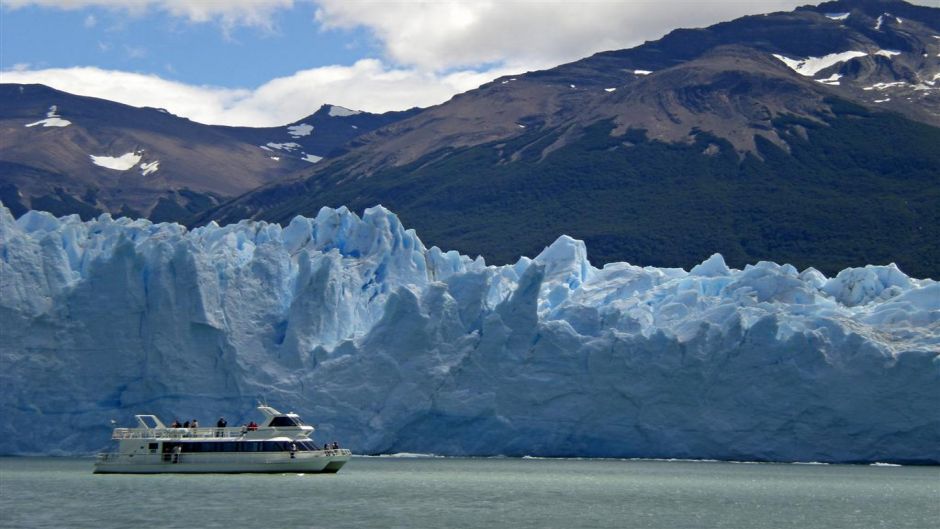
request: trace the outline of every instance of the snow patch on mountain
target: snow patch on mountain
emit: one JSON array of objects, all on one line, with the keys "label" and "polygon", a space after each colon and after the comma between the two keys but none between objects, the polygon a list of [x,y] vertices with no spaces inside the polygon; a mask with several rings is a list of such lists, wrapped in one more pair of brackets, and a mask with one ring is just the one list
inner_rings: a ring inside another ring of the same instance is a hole
[{"label": "snow patch on mountain", "polygon": [[135,152],[129,152],[117,157],[89,155],[92,162],[96,165],[110,169],[120,171],[125,171],[130,169],[137,165],[142,160],[142,154]]},{"label": "snow patch on mountain", "polygon": [[144,176],[157,172],[159,169],[159,159],[151,162],[144,162],[140,163],[139,167],[141,170],[141,175]]},{"label": "snow patch on mountain", "polygon": [[324,158],[322,157],[305,153],[303,153],[302,160],[312,163],[316,163],[322,160]]},{"label": "snow patch on mountain", "polygon": [[835,53],[820,57],[810,57],[803,59],[792,59],[782,55],[777,54],[773,54],[773,56],[801,75],[806,76],[813,76],[817,73],[836,64],[850,60],[854,58],[861,57],[868,55],[867,53],[859,51],[844,51],[846,52]]},{"label": "snow patch on mountain", "polygon": [[842,13],[828,13],[824,15],[831,20],[842,21],[847,19],[851,14],[847,12]]},{"label": "snow patch on mountain", "polygon": [[876,90],[882,91],[887,89],[899,87],[903,87],[908,85],[908,83],[903,81],[896,81],[894,82],[880,82],[870,86],[864,87],[863,86],[863,90],[867,91]]},{"label": "snow patch on mountain", "polygon": [[302,147],[301,145],[295,142],[283,142],[285,143],[267,142],[266,146],[262,146],[262,148],[266,148],[287,151],[289,152],[298,149]]},{"label": "snow patch on mountain", "polygon": [[833,86],[837,86],[840,85],[840,79],[844,76],[836,73],[825,79],[818,79],[817,82]]},{"label": "snow patch on mountain", "polygon": [[340,106],[332,105],[329,110],[328,115],[332,117],[345,117],[359,114],[362,112],[357,110],[353,110]]},{"label": "snow patch on mountain", "polygon": [[883,56],[889,58],[893,57],[894,56],[900,55],[902,53],[899,51],[893,50],[889,50],[881,49],[883,50],[878,50],[873,54],[876,55]]},{"label": "snow patch on mountain", "polygon": [[874,28],[876,31],[881,29],[887,19],[886,17],[894,18],[895,21],[899,24],[903,24],[903,19],[894,16],[889,13],[884,13],[877,18]]},{"label": "snow patch on mountain", "polygon": [[0,453],[85,453],[109,444],[111,419],[131,424],[134,412],[205,419],[223,414],[234,424],[249,420],[257,398],[296,411],[357,452],[560,456],[661,457],[796,461],[940,461],[940,282],[910,278],[894,265],[850,268],[830,278],[815,270],[764,262],[734,270],[717,253],[690,271],[615,263],[593,267],[583,242],[563,235],[534,258],[502,266],[425,245],[390,212],[378,206],[359,216],[344,208],[322,208],[315,218],[295,217],[288,226],[249,221],[195,228],[104,215],[89,221],[32,211],[15,220],[0,207],[0,316],[5,332],[0,344]]},{"label": "snow patch on mountain", "polygon": [[296,125],[288,126],[287,129],[289,135],[294,138],[298,138],[310,135],[313,132],[314,128],[312,125],[302,123]]},{"label": "snow patch on mountain", "polygon": [[41,124],[44,127],[65,127],[71,124],[71,121],[63,119],[58,114],[58,109],[57,105],[51,105],[46,114],[46,118],[32,123],[26,124],[25,127],[33,127]]}]

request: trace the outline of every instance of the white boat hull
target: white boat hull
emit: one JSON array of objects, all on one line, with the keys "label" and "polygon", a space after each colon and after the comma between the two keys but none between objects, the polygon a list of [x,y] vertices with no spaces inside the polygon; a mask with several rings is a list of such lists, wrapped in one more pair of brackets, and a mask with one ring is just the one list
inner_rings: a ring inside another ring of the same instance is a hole
[{"label": "white boat hull", "polygon": [[215,473],[336,473],[349,460],[351,453],[347,450],[331,450],[312,452],[298,452],[292,457],[287,453],[237,454],[239,455],[208,453],[157,454],[120,455],[116,454],[101,454],[95,464],[94,473],[99,474]]}]

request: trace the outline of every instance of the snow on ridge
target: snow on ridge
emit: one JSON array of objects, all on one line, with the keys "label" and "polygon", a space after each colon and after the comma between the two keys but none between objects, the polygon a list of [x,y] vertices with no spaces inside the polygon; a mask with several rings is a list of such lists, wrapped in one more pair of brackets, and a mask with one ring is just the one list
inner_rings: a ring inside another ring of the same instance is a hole
[{"label": "snow on ridge", "polygon": [[889,13],[884,13],[877,18],[876,23],[874,27],[875,30],[881,30],[886,19],[885,17],[893,17],[898,24],[903,24],[903,20],[899,17],[894,16]]},{"label": "snow on ridge", "polygon": [[314,128],[312,125],[303,123],[295,125],[289,126],[287,128],[288,133],[291,137],[296,138],[307,136],[313,132]]},{"label": "snow on ridge", "polygon": [[269,142],[261,148],[266,148],[287,151],[289,152],[302,147],[301,145],[295,142],[285,142],[283,143]]},{"label": "snow on ridge", "polygon": [[901,51],[892,50],[888,50],[882,49],[875,52],[874,51],[874,55],[884,56],[885,57],[890,58],[894,56],[901,55]]},{"label": "snow on ridge", "polygon": [[142,162],[139,166],[141,170],[141,175],[146,176],[155,172],[159,171],[159,160],[155,160],[151,162]]},{"label": "snow on ridge", "polygon": [[363,112],[357,110],[353,110],[340,106],[335,105],[331,105],[329,111],[328,115],[331,117],[345,117],[360,114]]},{"label": "snow on ridge", "polygon": [[142,160],[142,154],[132,151],[116,157],[89,155],[92,162],[96,165],[110,169],[120,171],[125,171],[130,169],[137,165]]},{"label": "snow on ridge", "polygon": [[867,91],[876,90],[882,91],[891,88],[904,87],[909,85],[909,83],[902,81],[896,81],[894,82],[880,82],[870,86],[864,87],[863,86],[863,90]]},{"label": "snow on ridge", "polygon": [[[193,228],[103,215],[89,221],[32,211],[14,221],[8,209],[0,207],[0,253],[5,275],[0,303],[8,317],[0,357],[2,364],[0,402],[8,412],[0,422],[0,452],[47,451],[92,452],[109,441],[105,426],[84,437],[67,436],[80,425],[105,424],[110,417],[131,421],[142,401],[150,412],[172,417],[180,408],[241,418],[259,395],[265,394],[328,428],[329,435],[362,452],[575,454],[589,445],[592,455],[655,454],[680,457],[818,461],[940,459],[936,443],[940,348],[940,282],[909,277],[893,265],[849,268],[834,276],[765,261],[734,270],[717,253],[692,269],[642,267],[622,262],[593,267],[584,242],[563,235],[536,256],[498,267],[453,251],[429,248],[392,213],[379,205],[358,215],[345,208],[322,208],[314,218],[297,216],[286,226],[257,221]],[[39,409],[58,412],[58,421],[35,421]],[[14,433],[25,424],[37,425],[28,442]],[[53,389],[68,385],[71,398],[52,401]]]},{"label": "snow on ridge", "polygon": [[817,73],[836,64],[860,57],[867,56],[867,52],[855,51],[844,51],[846,52],[834,53],[821,57],[810,57],[803,59],[792,59],[779,54],[773,54],[773,56],[801,75],[806,76],[813,76]]},{"label": "snow on ridge", "polygon": [[632,72],[636,75],[644,76],[653,73],[652,71],[648,70],[635,70]]},{"label": "snow on ridge", "polygon": [[841,21],[845,20],[851,15],[848,11],[843,13],[828,13],[824,15],[831,20]]},{"label": "snow on ridge", "polygon": [[829,78],[823,79],[818,79],[817,82],[833,86],[840,86],[840,80],[843,76],[840,74],[834,73]]},{"label": "snow on ridge", "polygon": [[44,127],[65,127],[70,125],[71,121],[63,119],[57,114],[58,110],[57,105],[51,105],[46,114],[46,118],[32,123],[26,124],[25,127],[33,127],[41,124]]}]

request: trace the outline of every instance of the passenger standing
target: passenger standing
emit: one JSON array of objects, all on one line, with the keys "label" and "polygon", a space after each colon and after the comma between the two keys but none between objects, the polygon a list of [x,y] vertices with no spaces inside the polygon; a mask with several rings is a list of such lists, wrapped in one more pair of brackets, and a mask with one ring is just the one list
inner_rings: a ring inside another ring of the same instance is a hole
[{"label": "passenger standing", "polygon": [[218,437],[223,437],[224,435],[224,430],[227,425],[227,422],[224,417],[220,417],[217,423],[217,427],[218,429],[216,433],[217,438]]}]

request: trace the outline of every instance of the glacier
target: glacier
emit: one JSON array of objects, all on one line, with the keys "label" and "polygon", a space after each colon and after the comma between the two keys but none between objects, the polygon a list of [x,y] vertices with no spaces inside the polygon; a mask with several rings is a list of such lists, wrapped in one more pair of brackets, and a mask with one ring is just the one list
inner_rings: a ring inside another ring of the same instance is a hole
[{"label": "glacier", "polygon": [[0,454],[87,454],[108,446],[112,420],[131,426],[135,412],[212,423],[221,414],[233,425],[249,421],[259,400],[296,412],[317,426],[320,440],[337,440],[361,454],[404,452],[467,455],[693,458],[766,461],[893,462],[940,463],[940,282],[911,278],[893,265],[850,268],[833,277],[767,261],[732,270],[718,253],[690,270],[633,266],[625,262],[592,267],[584,243],[563,235],[538,255],[503,267],[426,245],[389,210],[374,206],[359,216],[345,208],[323,208],[315,218],[296,217],[288,226],[252,221],[195,228],[104,215],[90,221],[31,211],[16,219],[0,204]]}]

